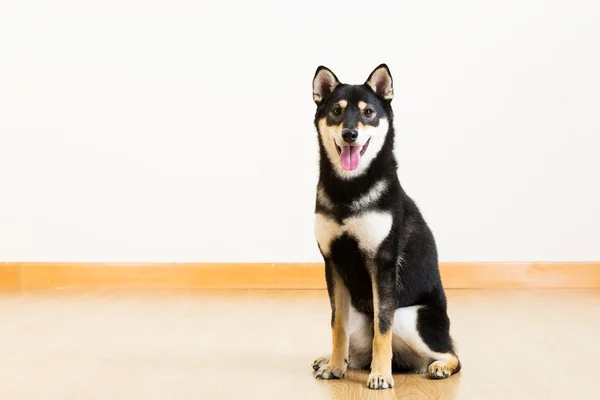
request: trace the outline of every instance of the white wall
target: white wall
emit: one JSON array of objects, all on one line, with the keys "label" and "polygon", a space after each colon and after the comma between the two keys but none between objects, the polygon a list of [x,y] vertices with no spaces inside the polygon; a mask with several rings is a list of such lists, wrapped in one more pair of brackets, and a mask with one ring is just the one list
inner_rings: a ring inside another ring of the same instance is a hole
[{"label": "white wall", "polygon": [[317,169],[316,135],[312,123],[311,79],[318,64],[329,65],[344,82],[361,83],[378,63],[387,62],[395,78],[395,105],[401,182],[420,206],[435,233],[442,261],[600,260],[600,23],[600,1],[514,1],[370,2],[276,1],[228,2],[112,0],[100,2],[26,0],[1,3],[0,13],[0,261],[320,261],[313,235],[313,208]]}]

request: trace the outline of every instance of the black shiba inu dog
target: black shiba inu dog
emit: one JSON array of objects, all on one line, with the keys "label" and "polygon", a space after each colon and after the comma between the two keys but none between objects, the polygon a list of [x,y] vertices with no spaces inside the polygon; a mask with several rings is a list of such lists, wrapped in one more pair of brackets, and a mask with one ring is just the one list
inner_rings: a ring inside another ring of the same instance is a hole
[{"label": "black shiba inu dog", "polygon": [[427,373],[433,379],[447,378],[461,369],[451,337],[446,298],[440,277],[436,246],[433,235],[414,202],[402,189],[397,176],[397,165],[394,154],[394,132],[391,102],[394,94],[392,76],[387,66],[383,64],[376,68],[362,85],[342,84],[331,70],[322,66],[317,69],[313,82],[313,99],[317,106],[314,122],[317,130],[320,153],[320,167],[316,206],[315,233],[319,248],[325,262],[325,272],[332,313],[332,351],[330,355],[316,359],[313,364],[318,379],[343,378],[347,368],[370,369],[367,385],[374,390],[394,387],[392,372]]}]

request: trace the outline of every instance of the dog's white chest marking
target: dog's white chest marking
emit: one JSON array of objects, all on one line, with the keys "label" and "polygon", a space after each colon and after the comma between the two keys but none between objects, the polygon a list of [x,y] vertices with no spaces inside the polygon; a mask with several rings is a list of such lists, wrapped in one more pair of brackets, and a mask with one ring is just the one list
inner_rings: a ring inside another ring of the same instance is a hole
[{"label": "dog's white chest marking", "polygon": [[347,234],[357,240],[359,248],[363,251],[371,255],[375,254],[380,245],[390,232],[392,227],[392,214],[383,212],[368,212],[348,218],[339,223],[333,219],[320,213],[316,213],[315,224],[315,235],[320,248],[325,255],[329,254],[332,242],[343,234]]}]

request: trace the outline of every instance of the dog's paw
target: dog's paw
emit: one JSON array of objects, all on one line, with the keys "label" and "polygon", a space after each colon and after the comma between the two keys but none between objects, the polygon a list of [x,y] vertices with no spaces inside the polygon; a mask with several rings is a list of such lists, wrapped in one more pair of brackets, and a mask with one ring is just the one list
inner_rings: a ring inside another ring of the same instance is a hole
[{"label": "dog's paw", "polygon": [[321,367],[322,366],[328,363],[329,363],[330,358],[330,354],[326,356],[320,357],[314,360],[314,361],[312,364],[312,368],[316,371],[318,371]]},{"label": "dog's paw", "polygon": [[368,378],[367,386],[371,389],[384,389],[393,388],[395,384],[394,380],[391,374],[386,374],[371,372]]},{"label": "dog's paw", "polygon": [[447,378],[451,375],[451,371],[447,364],[443,361],[435,361],[429,366],[428,370],[428,374],[430,378],[435,379],[443,379]]},{"label": "dog's paw", "polygon": [[340,379],[344,377],[346,370],[347,366],[344,362],[341,366],[337,366],[327,362],[319,367],[315,377],[318,379]]}]

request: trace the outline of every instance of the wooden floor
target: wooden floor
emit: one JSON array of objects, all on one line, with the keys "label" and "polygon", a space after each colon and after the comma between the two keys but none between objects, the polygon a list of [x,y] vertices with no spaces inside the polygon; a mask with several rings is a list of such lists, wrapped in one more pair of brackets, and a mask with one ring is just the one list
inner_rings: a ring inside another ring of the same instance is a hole
[{"label": "wooden floor", "polygon": [[0,292],[0,400],[55,399],[376,399],[598,399],[600,391],[600,290],[477,291],[463,290],[448,291],[453,334],[458,344],[463,366],[461,373],[445,381],[432,381],[421,375],[396,375],[396,389],[376,392],[366,389],[366,371],[351,371],[345,379],[337,381],[316,381],[310,365],[314,358],[329,352],[330,339],[328,302],[324,291],[234,291],[224,292],[174,291],[134,292],[70,291]]}]

